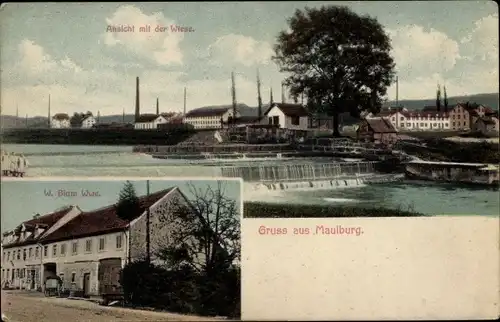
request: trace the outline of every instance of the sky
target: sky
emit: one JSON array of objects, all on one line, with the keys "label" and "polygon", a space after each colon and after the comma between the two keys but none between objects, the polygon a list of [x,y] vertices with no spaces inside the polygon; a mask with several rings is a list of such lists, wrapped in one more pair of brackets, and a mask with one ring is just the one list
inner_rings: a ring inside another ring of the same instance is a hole
[{"label": "sky", "polygon": [[[230,73],[235,72],[237,101],[252,106],[257,106],[256,74],[258,69],[261,76],[263,101],[267,103],[270,88],[274,89],[274,97],[280,97],[280,84],[284,76],[270,59],[273,54],[273,46],[280,31],[288,29],[287,20],[297,8],[316,7],[326,4],[346,5],[359,14],[367,14],[378,19],[390,36],[399,79],[399,99],[422,99],[434,97],[438,83],[446,85],[448,96],[498,92],[498,5],[492,1],[428,1],[283,2],[238,2],[106,3],[12,3],[3,5],[0,14],[1,107],[3,115],[46,116],[50,93],[52,114],[90,111],[104,115],[134,113],[136,75],[141,79],[141,113],[155,113],[157,97],[161,112],[181,112],[183,108],[183,88],[187,87],[187,110],[208,105],[231,104]],[[156,26],[172,26],[192,27],[191,32],[154,31]],[[111,32],[106,29],[110,26],[124,25],[136,27],[134,32]],[[388,100],[395,100],[395,83],[388,91]],[[139,26],[151,26],[151,32],[138,32]]]},{"label": "sky", "polygon": [[[1,185],[1,228],[2,232],[13,229],[22,222],[31,219],[36,213],[46,214],[68,205],[77,205],[84,211],[90,211],[114,204],[118,201],[118,196],[125,182],[124,180],[101,181],[90,180],[50,181],[38,181],[4,181]],[[177,186],[188,198],[194,198],[193,187],[198,193],[206,191],[208,187],[217,189],[217,180],[200,180],[150,180],[150,194],[155,192]],[[227,198],[234,200],[240,207],[240,182],[236,180],[222,180],[222,190]],[[138,196],[147,195],[147,180],[130,180],[134,185]],[[78,192],[78,197],[56,197],[58,190],[73,191]],[[99,192],[100,197],[81,196],[81,189]],[[52,191],[55,196],[51,197],[46,196],[45,191]]]}]

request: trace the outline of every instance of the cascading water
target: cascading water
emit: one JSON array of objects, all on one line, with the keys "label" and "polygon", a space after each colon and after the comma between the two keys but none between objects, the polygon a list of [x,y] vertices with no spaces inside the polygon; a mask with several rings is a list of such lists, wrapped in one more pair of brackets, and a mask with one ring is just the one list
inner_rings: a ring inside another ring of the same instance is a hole
[{"label": "cascading water", "polygon": [[326,189],[352,187],[364,185],[366,179],[375,175],[374,171],[373,162],[342,162],[338,163],[318,163],[296,164],[266,164],[238,165],[221,168],[221,175],[227,177],[241,177],[247,183],[252,185],[252,190],[277,190]]}]

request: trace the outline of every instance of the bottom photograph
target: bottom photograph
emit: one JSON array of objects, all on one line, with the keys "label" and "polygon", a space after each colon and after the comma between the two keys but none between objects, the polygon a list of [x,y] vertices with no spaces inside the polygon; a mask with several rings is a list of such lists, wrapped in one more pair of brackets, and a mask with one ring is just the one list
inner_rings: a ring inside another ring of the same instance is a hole
[{"label": "bottom photograph", "polygon": [[241,180],[175,180],[156,179],[146,180],[101,180],[95,179],[54,181],[40,180],[20,181],[12,180],[3,181],[1,187],[1,210],[2,246],[1,255],[2,321],[147,321],[240,319],[240,256]]}]

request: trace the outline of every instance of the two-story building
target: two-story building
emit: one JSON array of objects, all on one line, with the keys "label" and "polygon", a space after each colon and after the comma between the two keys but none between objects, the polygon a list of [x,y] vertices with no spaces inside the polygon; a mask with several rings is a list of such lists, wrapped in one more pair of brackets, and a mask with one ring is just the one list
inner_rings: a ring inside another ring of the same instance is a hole
[{"label": "two-story building", "polygon": [[70,289],[84,297],[95,296],[113,292],[120,288],[119,281],[121,268],[129,261],[144,258],[146,254],[147,216],[149,211],[151,256],[153,261],[158,261],[155,255],[159,248],[167,246],[172,230],[176,228],[176,215],[180,206],[190,210],[190,202],[176,186],[145,196],[139,197],[140,210],[127,219],[118,218],[116,205],[112,205],[91,211],[82,211],[78,206],[70,206],[50,214],[44,215],[22,223],[13,231],[4,234],[2,242],[3,249],[2,268],[2,286],[36,290],[42,288],[46,279],[52,276],[60,276],[64,289]]},{"label": "two-story building", "polygon": [[164,124],[168,122],[168,119],[163,116],[164,115],[150,114],[143,114],[138,117],[135,121],[134,125],[134,129],[139,130],[153,130],[157,129],[159,124]]},{"label": "two-story building", "polygon": [[56,113],[51,119],[51,124],[50,122],[51,128],[70,128],[71,124],[70,123],[70,118],[68,114],[64,113]]},{"label": "two-story building", "polygon": [[451,108],[449,112],[450,124],[450,129],[455,131],[460,130],[469,130],[471,126],[471,116],[469,110],[465,104],[457,104]]},{"label": "two-story building", "polygon": [[233,108],[229,104],[224,106],[211,106],[203,107],[192,110],[188,112],[184,115],[184,124],[190,124],[196,129],[218,129],[222,128],[224,124],[231,124],[234,118],[239,119],[241,115],[237,107],[236,113],[233,113]]}]

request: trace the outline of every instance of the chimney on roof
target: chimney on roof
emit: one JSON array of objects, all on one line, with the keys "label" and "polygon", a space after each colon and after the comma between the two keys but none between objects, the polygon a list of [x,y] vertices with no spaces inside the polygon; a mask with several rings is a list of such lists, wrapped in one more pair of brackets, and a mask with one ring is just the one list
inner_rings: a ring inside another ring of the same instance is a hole
[{"label": "chimney on roof", "polygon": [[33,219],[36,219],[40,217],[40,214],[39,213],[35,213],[37,214],[33,215]]}]

